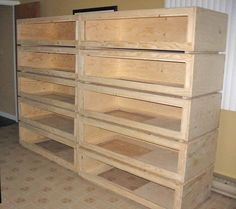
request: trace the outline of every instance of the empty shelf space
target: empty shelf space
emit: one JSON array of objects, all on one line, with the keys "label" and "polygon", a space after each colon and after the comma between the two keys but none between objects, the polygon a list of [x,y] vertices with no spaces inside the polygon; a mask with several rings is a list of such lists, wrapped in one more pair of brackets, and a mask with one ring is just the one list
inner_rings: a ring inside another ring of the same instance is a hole
[{"label": "empty shelf space", "polygon": [[40,48],[26,47],[18,47],[18,70],[34,73],[39,74],[53,75],[54,76],[70,78],[75,78],[76,55],[73,53],[66,52],[63,48],[61,50],[59,49],[44,50]]},{"label": "empty shelf space", "polygon": [[43,97],[46,98],[57,101],[65,102],[73,105],[74,103],[75,105],[75,96],[71,95],[64,94],[51,92],[47,92],[49,93],[39,93],[38,95]]},{"label": "empty shelf space", "polygon": [[75,141],[72,141],[56,135],[50,133],[41,129],[36,128],[30,125],[20,122],[20,126],[19,130],[20,134],[20,143],[27,148],[63,166],[69,169],[74,170],[75,166],[74,156],[75,154]]},{"label": "empty shelf space", "polygon": [[151,145],[148,146],[141,143],[138,145],[134,143],[128,138],[120,138],[116,139],[113,139],[107,142],[99,144],[97,145],[99,146],[110,151],[133,158],[140,161],[157,167],[166,169],[171,171],[176,172],[177,168],[177,164],[178,154],[173,151],[162,149],[155,146],[151,146]]},{"label": "empty shelf space", "polygon": [[24,75],[19,74],[18,78],[19,94],[20,96],[39,101],[45,103],[50,104],[67,109],[74,110],[75,110],[75,87],[68,86],[59,84],[61,81],[59,78],[59,80],[55,78],[50,82],[45,81],[39,79],[49,79],[50,81],[50,77],[42,77],[38,78],[36,75],[34,78],[30,78],[26,77],[29,75],[23,74]]},{"label": "empty shelf space", "polygon": [[18,43],[31,42],[36,42],[36,43],[40,41],[44,43],[43,41],[47,41],[46,43],[53,45],[62,44],[63,46],[65,41],[65,45],[73,46],[75,44],[76,38],[76,22],[74,21],[58,22],[43,22],[39,23],[39,22],[35,23],[33,22],[23,23],[23,21],[20,23],[18,23],[17,32],[17,39]]},{"label": "empty shelf space", "polygon": [[[179,159],[178,151],[176,150],[163,147],[153,144],[145,142],[141,140],[131,137],[126,136],[122,134],[111,131],[108,129],[96,127],[96,125],[88,125],[81,121],[82,127],[83,127],[82,131],[83,135],[81,140],[82,146],[105,155],[130,164],[133,166],[142,167],[142,168],[146,167],[146,170],[153,172],[157,172],[158,169],[166,170],[172,172],[178,173],[178,157]],[[164,172],[161,174],[164,175]]]},{"label": "empty shelf space", "polygon": [[74,138],[75,122],[76,120],[72,117],[74,113],[66,110],[60,109],[39,103],[24,99],[22,101],[22,98],[20,104],[19,102],[20,108],[20,120],[25,121],[23,122],[29,123],[36,127],[46,130],[54,134],[60,135],[66,138],[70,139]]},{"label": "empty shelf space", "polygon": [[[169,188],[150,181],[141,177],[135,175],[126,171],[120,169],[96,160],[85,155],[83,155],[81,166],[81,171],[84,178],[86,178],[86,174],[94,177],[90,178],[96,183],[100,183],[102,187],[108,188],[118,193],[128,196],[132,199],[152,208],[154,205],[162,207],[164,209],[173,209],[174,195],[175,191]],[[95,167],[92,170],[91,167]]]},{"label": "empty shelf space", "polygon": [[36,145],[52,153],[56,156],[61,158],[71,163],[73,163],[74,159],[74,149],[70,147],[55,141],[49,139],[45,139],[45,141],[43,142],[36,143]]},{"label": "empty shelf space", "polygon": [[159,148],[155,146],[150,145],[145,147],[146,146],[141,143],[138,145],[129,141],[131,139],[127,138],[120,138],[116,139],[113,139],[110,141],[103,143],[97,145],[112,152],[113,152],[130,157],[137,160],[151,165],[159,168],[163,168],[170,171],[176,172],[177,170],[177,163],[178,155],[176,152],[166,149]]},{"label": "empty shelf space", "polygon": [[[185,55],[158,53],[132,52],[127,52],[123,54],[119,51],[106,51],[82,51],[83,67],[81,76],[83,80],[93,81],[94,82],[108,84],[110,83],[108,81],[100,80],[98,79],[105,79],[110,80],[111,85],[122,86],[125,84],[132,84],[132,88],[135,84],[135,88],[140,89],[145,89],[145,85],[148,86],[147,84],[154,86],[154,85],[169,86],[169,87],[184,88],[185,84],[186,76],[186,68],[187,56]],[[149,91],[155,91],[155,87],[154,89]],[[157,57],[156,60],[152,57]],[[127,82],[120,82],[122,81],[129,81]],[[134,84],[129,82],[136,82]],[[191,58],[189,56],[188,60]],[[172,60],[176,59],[176,61]],[[95,80],[97,77],[97,81]]]},{"label": "empty shelf space", "polygon": [[91,84],[80,84],[80,89],[79,96],[81,100],[79,104],[79,110],[84,116],[109,122],[138,130],[147,132],[166,137],[170,137],[176,139],[181,139],[188,141],[214,130],[218,127],[219,113],[220,103],[221,97],[219,93],[214,93],[190,99],[185,99],[177,97],[169,97],[165,95],[156,94],[119,88],[115,88],[110,86],[106,86]]},{"label": "empty shelf space", "polygon": [[158,205],[159,205],[168,209],[171,209],[173,204],[173,200],[174,192],[173,190],[168,188],[149,181],[142,178],[116,168],[113,168],[108,171],[99,174],[99,176],[115,184],[125,188],[146,199],[153,202]]},{"label": "empty shelf space", "polygon": [[223,76],[224,62],[224,55],[216,54],[190,54],[167,52],[142,51],[134,50],[108,49],[106,50],[81,50],[81,63],[79,73],[79,78],[83,81],[92,83],[137,90],[150,92],[161,93],[170,95],[185,96],[191,97],[216,92],[222,89],[222,82],[218,78]]},{"label": "empty shelf space", "polygon": [[187,16],[180,16],[178,17],[160,17],[132,18],[132,17],[124,19],[113,19],[87,20],[85,26],[85,32],[86,30],[84,41],[111,42],[148,43],[168,42],[172,42],[183,43],[187,42],[188,18]]},{"label": "empty shelf space", "polygon": [[174,106],[166,105],[159,103],[150,102],[137,99],[133,99],[121,96],[118,95],[120,94],[114,93],[115,95],[97,92],[89,91],[86,90],[82,92],[83,105],[82,109],[86,116],[94,117],[98,119],[107,120],[111,122],[118,123],[125,126],[131,126],[134,128],[140,128],[149,131],[153,130],[158,131],[157,129],[164,129],[176,132],[180,132],[181,128],[182,118],[182,108]]},{"label": "empty shelf space", "polygon": [[[167,50],[180,51],[212,51],[216,52],[225,50],[225,45],[227,26],[227,15],[200,8],[183,8],[165,9],[147,10],[131,11],[99,14],[93,14],[83,15],[81,18],[81,24],[84,30],[81,31],[81,45],[89,47],[115,48],[142,49]],[[211,30],[209,30],[209,25],[211,26]]]},{"label": "empty shelf space", "polygon": [[74,130],[74,123],[73,119],[70,119],[70,118],[55,114],[47,114],[49,115],[39,116],[29,117],[30,120],[44,125],[49,127],[63,131],[68,133],[73,134]]},{"label": "empty shelf space", "polygon": [[105,114],[106,114],[117,117],[134,121],[138,122],[142,122],[146,124],[157,126],[163,128],[171,129],[172,130],[179,131],[180,129],[181,124],[181,120],[176,118],[163,116],[164,115],[159,115],[153,116],[153,117],[148,115],[131,112],[119,110],[113,110],[115,111],[105,112]]}]

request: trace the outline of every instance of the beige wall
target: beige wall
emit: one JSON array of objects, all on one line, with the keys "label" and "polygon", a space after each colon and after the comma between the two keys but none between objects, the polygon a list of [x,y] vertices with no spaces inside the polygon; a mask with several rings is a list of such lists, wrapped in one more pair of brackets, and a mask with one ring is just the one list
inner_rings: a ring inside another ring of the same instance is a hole
[{"label": "beige wall", "polygon": [[220,125],[218,141],[217,156],[216,161],[215,172],[219,173],[220,174],[228,176],[236,179],[236,112],[222,110],[221,113]]},{"label": "beige wall", "polygon": [[[156,8],[164,7],[164,0],[96,0],[45,0],[40,0],[41,4],[41,15],[44,16],[48,16],[67,15],[72,14],[72,10],[75,9],[93,7],[109,6],[113,5],[117,5],[119,10],[141,9],[145,9]],[[20,0],[21,4],[22,3],[32,2],[34,0]]]},{"label": "beige wall", "polygon": [[12,117],[12,118],[16,116],[16,109],[15,104],[16,106],[15,87],[15,81],[14,77],[15,72],[14,65],[14,50],[13,45],[14,47],[13,38],[14,37],[13,30],[13,8],[10,6],[4,6],[0,5],[0,32],[1,36],[0,41],[0,111],[2,115],[8,117]]},{"label": "beige wall", "polygon": [[[143,9],[164,7],[164,0],[116,0],[118,1],[110,0],[65,0],[41,0],[41,12],[42,16],[47,16],[64,15],[71,14],[73,9],[81,8],[102,6],[113,5],[118,5],[120,10],[139,9]],[[221,111],[220,129],[218,142],[217,157],[216,165],[215,170],[216,172],[236,179],[236,112],[226,111]],[[33,0],[21,0],[21,2],[29,2]]]}]

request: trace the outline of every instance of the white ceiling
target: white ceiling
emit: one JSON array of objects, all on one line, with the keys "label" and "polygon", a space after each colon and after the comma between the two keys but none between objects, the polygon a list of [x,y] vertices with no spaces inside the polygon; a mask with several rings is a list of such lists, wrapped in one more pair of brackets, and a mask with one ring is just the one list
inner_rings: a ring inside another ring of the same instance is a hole
[{"label": "white ceiling", "polygon": [[20,4],[20,2],[15,0],[0,0],[0,5],[7,5],[11,6],[15,5]]}]

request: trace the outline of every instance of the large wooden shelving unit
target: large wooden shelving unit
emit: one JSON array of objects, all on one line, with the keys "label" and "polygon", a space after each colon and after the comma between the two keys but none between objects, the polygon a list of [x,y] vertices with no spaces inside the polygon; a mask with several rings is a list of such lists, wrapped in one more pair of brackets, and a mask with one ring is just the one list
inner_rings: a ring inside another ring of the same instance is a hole
[{"label": "large wooden shelving unit", "polygon": [[20,122],[20,141],[22,145],[78,173],[82,177],[151,208],[160,209],[195,209],[210,196],[212,174],[214,166],[219,117],[224,66],[224,55],[219,53],[225,50],[227,15],[199,8],[185,8],[183,9],[167,9],[128,11],[111,13],[83,14],[75,16],[30,19],[18,21],[18,67]]},{"label": "large wooden shelving unit", "polygon": [[20,125],[20,143],[27,148],[71,170],[76,171],[78,166],[77,157],[77,130],[78,125],[77,112],[78,100],[77,96],[78,62],[78,41],[77,36],[78,18],[74,16],[63,16],[65,17],[40,18],[19,20],[17,24],[18,62],[18,86]]}]

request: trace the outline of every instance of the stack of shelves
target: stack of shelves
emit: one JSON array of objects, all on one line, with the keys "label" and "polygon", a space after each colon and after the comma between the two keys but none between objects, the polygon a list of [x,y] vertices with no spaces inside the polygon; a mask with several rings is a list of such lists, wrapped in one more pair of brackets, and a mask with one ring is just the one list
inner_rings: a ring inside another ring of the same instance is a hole
[{"label": "stack of shelves", "polygon": [[153,209],[194,209],[209,197],[215,156],[221,98],[224,66],[224,55],[219,53],[225,50],[227,19],[225,14],[198,8],[188,8],[184,9],[165,9],[83,14],[75,16],[19,20],[17,33],[18,43],[18,72],[20,119],[20,141],[22,145],[78,173],[84,178],[129,198]]},{"label": "stack of shelves", "polygon": [[78,18],[74,16],[63,16],[65,17],[42,18],[19,20],[17,27],[18,59],[18,86],[20,125],[20,143],[27,148],[44,156],[71,170],[76,171],[77,165],[76,155],[77,117],[76,110],[78,101],[76,97],[77,93],[78,62],[78,37],[77,39]]},{"label": "stack of shelves", "polygon": [[218,53],[225,50],[227,15],[199,8],[189,8],[187,9],[171,9],[132,11],[100,14],[88,14],[80,16],[80,29],[85,32],[80,35],[80,45],[84,48],[80,52],[79,78],[80,82],[78,90],[80,119],[79,117],[79,144],[78,148],[79,174],[86,179],[138,202],[150,208],[163,209],[194,209],[209,197],[214,163],[221,97],[220,91],[222,87],[224,64],[224,55]]}]

